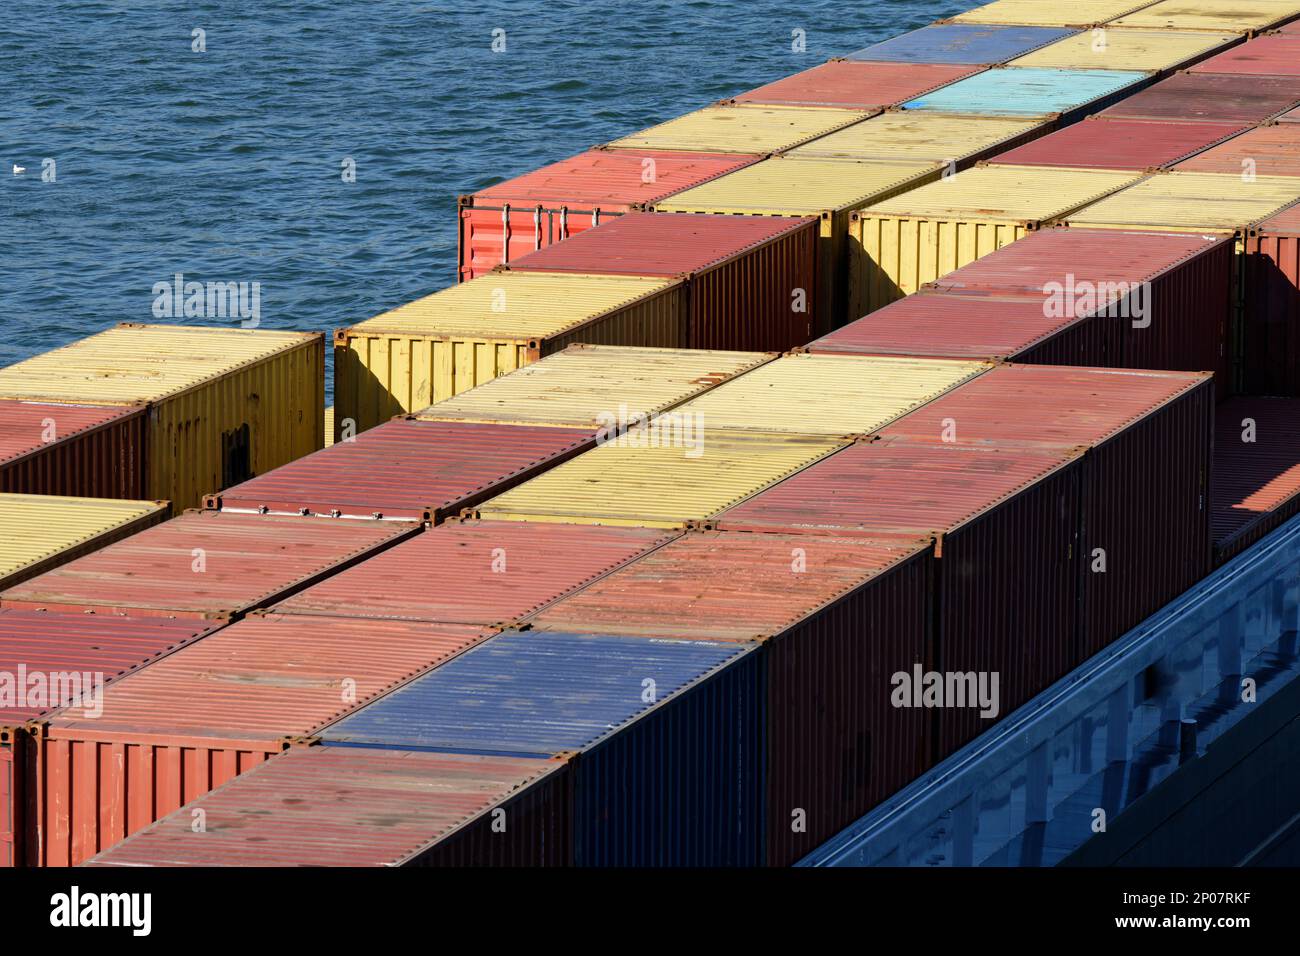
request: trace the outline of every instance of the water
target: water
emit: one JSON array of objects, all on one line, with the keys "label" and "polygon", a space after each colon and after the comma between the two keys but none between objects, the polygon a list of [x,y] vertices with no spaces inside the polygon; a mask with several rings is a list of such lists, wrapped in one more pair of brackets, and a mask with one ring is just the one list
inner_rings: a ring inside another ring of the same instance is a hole
[{"label": "water", "polygon": [[[0,38],[0,366],[124,321],[153,322],[154,286],[180,272],[187,280],[259,283],[262,328],[327,331],[371,316],[455,282],[456,197],[966,8],[965,2],[682,2],[487,2],[473,9],[415,2],[61,2],[7,4]],[[493,30],[505,30],[505,53],[492,52]],[[794,30],[805,31],[806,53],[792,52]],[[355,184],[340,175],[347,159],[355,161]],[[41,178],[46,158],[54,159],[54,183]],[[194,29],[204,30],[205,52],[194,52]]]}]

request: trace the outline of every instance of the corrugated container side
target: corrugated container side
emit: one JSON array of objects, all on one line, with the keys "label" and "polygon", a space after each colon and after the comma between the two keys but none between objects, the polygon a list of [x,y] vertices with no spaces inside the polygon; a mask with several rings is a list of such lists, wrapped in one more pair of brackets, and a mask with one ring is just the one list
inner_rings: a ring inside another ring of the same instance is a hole
[{"label": "corrugated container side", "polygon": [[1293,207],[1248,231],[1244,243],[1244,309],[1242,325],[1242,393],[1255,395],[1300,396],[1300,208]]},{"label": "corrugated container side", "polygon": [[1176,74],[1130,96],[1102,111],[1100,115],[1109,118],[1159,120],[1173,122],[1219,122],[1255,125],[1295,106],[1300,99],[1300,92],[1293,77],[1242,76],[1185,72]]},{"label": "corrugated container side", "polygon": [[1300,401],[1286,398],[1240,398],[1232,399],[1219,406],[1211,494],[1212,523],[1216,566],[1227,562],[1300,512]]},{"label": "corrugated container side", "polygon": [[0,492],[107,498],[141,499],[146,497],[144,452],[146,439],[145,409],[63,405],[0,400]]},{"label": "corrugated container side", "polygon": [[961,23],[939,23],[920,28],[849,54],[848,60],[869,61],[968,64],[1001,64],[1078,31],[1065,28],[1014,25],[999,26]]},{"label": "corrugated container side", "polygon": [[1091,117],[1086,121],[1069,126],[1021,147],[997,155],[990,162],[999,165],[1011,165],[1133,170],[1138,172],[1173,165],[1246,129],[1238,124],[1185,122],[1181,123]]}]

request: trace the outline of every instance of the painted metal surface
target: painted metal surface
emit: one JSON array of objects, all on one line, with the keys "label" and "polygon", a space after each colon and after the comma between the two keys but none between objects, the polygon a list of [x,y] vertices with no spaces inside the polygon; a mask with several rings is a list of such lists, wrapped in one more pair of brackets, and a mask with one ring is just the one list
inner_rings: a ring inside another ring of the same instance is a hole
[{"label": "painted metal surface", "polygon": [[1107,119],[1097,116],[1057,131],[1025,145],[998,155],[990,161],[1000,165],[1037,166],[1141,171],[1172,166],[1247,129],[1239,124]]},{"label": "painted metal surface", "polygon": [[[579,865],[753,865],[759,857],[764,737],[760,658],[752,644],[648,640],[588,634],[507,632],[434,670],[324,731],[325,743],[509,755],[578,753],[572,762],[574,862]],[[673,773],[661,772],[670,760]]]},{"label": "painted metal surface", "polygon": [[1063,219],[1067,226],[1129,230],[1145,227],[1168,231],[1235,233],[1278,212],[1300,197],[1300,177],[1260,176],[1247,180],[1241,175],[1174,171],[1153,176],[1076,211]]},{"label": "painted metal surface", "polygon": [[978,72],[982,67],[966,65],[905,63],[870,63],[835,60],[781,79],[737,96],[732,102],[878,110],[890,107]]},{"label": "painted metal surface", "polygon": [[324,436],[323,447],[328,447],[334,443],[335,439],[336,427],[334,410],[334,406],[330,405],[325,408],[324,413]]},{"label": "painted metal surface", "polygon": [[1176,74],[1132,95],[1101,112],[1105,117],[1188,122],[1219,122],[1255,125],[1292,108],[1300,101],[1300,89],[1292,77],[1228,75],[1184,72]]},{"label": "painted metal surface", "polygon": [[572,457],[596,443],[593,429],[452,422],[424,422],[399,419],[362,433],[276,471],[209,498],[208,508],[244,512],[336,517],[439,522]]},{"label": "painted metal surface", "polygon": [[734,154],[654,151],[589,150],[459,199],[458,280],[463,282],[487,272],[499,264],[512,262],[524,255],[570,237],[605,220],[744,166],[760,157]]},{"label": "painted metal surface", "polygon": [[1017,24],[1044,26],[1089,26],[1107,21],[1139,9],[1152,0],[1074,0],[1063,8],[1044,4],[1038,0],[993,0],[993,1],[952,17],[951,21],[956,23]]},{"label": "painted metal surface", "polygon": [[[87,866],[562,866],[571,864],[567,796],[568,768],[563,760],[333,747],[297,748],[261,765],[92,858]],[[191,810],[202,810],[209,825],[194,832]],[[498,812],[506,827],[494,830]]]},{"label": "painted metal surface", "polygon": [[1035,67],[1079,70],[1098,69],[1131,70],[1164,73],[1196,62],[1231,44],[1240,42],[1240,35],[1230,33],[1184,32],[1165,30],[1151,31],[1101,28],[1074,35],[1013,60],[1007,65],[1013,67]]},{"label": "painted metal surface", "polygon": [[1211,498],[1211,516],[1216,565],[1230,560],[1300,513],[1300,399],[1235,397],[1222,404],[1218,410]]},{"label": "painted metal surface", "polygon": [[792,149],[785,155],[791,158],[814,159],[913,161],[940,162],[954,165],[957,171],[1045,134],[1055,123],[1035,118],[942,114],[929,111],[891,111],[875,117],[868,123],[851,126]]},{"label": "painted metal surface", "polygon": [[766,154],[786,149],[870,117],[873,111],[777,106],[713,106],[684,115],[606,144],[605,148],[632,150],[675,150],[749,154]]},{"label": "painted metal surface", "polygon": [[0,492],[88,497],[140,499],[145,498],[144,452],[146,421],[143,407],[92,406],[0,400]]},{"label": "painted metal surface", "polygon": [[1294,205],[1247,231],[1244,243],[1244,308],[1242,336],[1242,391],[1248,394],[1300,396],[1300,206]]},{"label": "painted metal surface", "polygon": [[281,600],[316,581],[375,555],[418,530],[416,523],[378,522],[334,522],[323,525],[294,518],[193,511],[159,524],[0,592],[0,607],[35,609],[105,616],[164,616],[226,620]]},{"label": "painted metal surface", "polygon": [[1288,0],[1167,0],[1161,0],[1135,12],[1116,18],[1110,22],[1111,26],[1129,28],[1224,31],[1244,34],[1266,29],[1295,18],[1300,12],[1300,6]]},{"label": "painted metal surface", "polygon": [[441,291],[364,322],[335,332],[335,400],[338,419],[353,419],[358,432],[452,396],[578,342],[674,348],[687,346],[685,284],[675,279],[506,272],[491,274]]},{"label": "painted metal surface", "polygon": [[1180,163],[1174,167],[1177,171],[1233,174],[1240,177],[1248,173],[1256,175],[1300,177],[1300,124],[1279,124],[1251,129]]},{"label": "painted metal surface", "polygon": [[423,410],[414,417],[422,421],[455,421],[598,429],[608,437],[631,423],[653,416],[774,358],[774,353],[681,349],[647,349],[627,347],[576,345]]},{"label": "painted metal surface", "polygon": [[943,23],[923,27],[849,54],[848,60],[958,64],[992,64],[1003,63],[1076,32],[1067,28],[1011,25],[987,25],[960,23]]},{"label": "painted metal surface", "polygon": [[298,593],[276,606],[277,613],[376,618],[505,626],[671,540],[674,534],[646,529],[579,525],[468,521],[447,523]]},{"label": "painted metal surface", "polygon": [[1255,37],[1242,44],[1191,67],[1191,72],[1252,75],[1278,75],[1295,76],[1300,75],[1300,37],[1282,34]]},{"label": "painted metal surface", "polygon": [[944,113],[971,113],[992,115],[1061,116],[1068,121],[1084,110],[1094,111],[1127,95],[1150,79],[1150,75],[1141,71],[1093,69],[1077,70],[1030,67],[1008,67],[983,72],[941,88],[905,103],[904,110],[929,110]]}]

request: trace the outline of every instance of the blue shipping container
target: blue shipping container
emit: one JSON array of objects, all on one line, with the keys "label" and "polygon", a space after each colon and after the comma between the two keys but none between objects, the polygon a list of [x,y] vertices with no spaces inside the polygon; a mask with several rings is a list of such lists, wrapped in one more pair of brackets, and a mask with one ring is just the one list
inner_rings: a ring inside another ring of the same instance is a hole
[{"label": "blue shipping container", "polygon": [[989,71],[955,82],[904,104],[905,110],[930,110],[949,113],[970,113],[1012,115],[1040,115],[1058,113],[1068,120],[1074,118],[1071,114],[1096,111],[1115,102],[1154,80],[1156,75],[1139,71],[1081,70],[1009,67]]},{"label": "blue shipping container", "polygon": [[1080,31],[1070,29],[1027,26],[998,26],[958,23],[930,25],[852,53],[846,59],[861,61],[895,61],[940,64],[1001,64]]},{"label": "blue shipping container", "polygon": [[580,865],[758,865],[761,846],[765,720],[761,657],[755,644],[678,641],[561,633],[507,632],[489,640],[330,727],[322,735],[323,743],[450,752],[538,755],[572,752],[573,860]]}]

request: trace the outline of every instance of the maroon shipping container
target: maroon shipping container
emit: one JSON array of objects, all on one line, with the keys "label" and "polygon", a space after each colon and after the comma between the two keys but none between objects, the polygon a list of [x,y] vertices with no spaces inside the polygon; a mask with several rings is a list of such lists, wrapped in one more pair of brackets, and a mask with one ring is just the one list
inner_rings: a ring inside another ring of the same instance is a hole
[{"label": "maroon shipping container", "polygon": [[631,212],[570,240],[527,255],[509,266],[511,270],[685,278],[688,307],[688,340],[691,348],[783,351],[807,342],[815,302],[803,312],[792,311],[790,303],[795,288],[812,294],[817,287],[817,246],[821,221],[815,217],[776,217]]},{"label": "maroon shipping container", "polygon": [[933,612],[937,627],[937,671],[997,677],[995,712],[984,716],[978,707],[947,707],[934,711],[936,759],[944,758],[1067,673],[1079,662],[1078,612],[1081,461],[1083,449],[916,442],[900,438],[853,445],[721,514],[716,524],[725,531],[787,531],[811,534],[934,536],[937,542]]},{"label": "maroon shipping container", "polygon": [[1255,125],[1290,109],[1300,102],[1300,79],[1293,77],[1231,75],[1181,72],[1130,96],[1100,113],[1102,117],[1187,122],[1214,122]]},{"label": "maroon shipping container", "polygon": [[1211,496],[1211,515],[1216,565],[1225,563],[1300,512],[1300,399],[1238,397],[1219,406]]},{"label": "maroon shipping container", "polygon": [[[566,760],[342,747],[298,748],[273,758],[91,859],[88,866],[562,866],[572,865],[568,806],[569,768]],[[203,810],[207,826],[197,833],[192,825],[194,810]]]},{"label": "maroon shipping container", "polygon": [[145,412],[143,406],[84,406],[0,400],[0,492],[137,500],[146,499],[144,459]]},{"label": "maroon shipping container", "polygon": [[1142,171],[1169,166],[1248,128],[1240,123],[1181,122],[1111,119],[1098,114],[990,159],[991,164]]},{"label": "maroon shipping container", "polygon": [[1246,394],[1300,397],[1300,205],[1294,205],[1248,230],[1245,240],[1244,273],[1244,307],[1242,327],[1242,392]]},{"label": "maroon shipping container", "polygon": [[505,626],[676,537],[676,533],[649,529],[548,523],[463,521],[447,523],[298,594],[276,607],[281,613],[380,618]]},{"label": "maroon shipping container", "polygon": [[1291,35],[1285,34],[1258,36],[1189,68],[1189,72],[1200,73],[1246,75],[1277,75],[1300,76],[1300,36]]},{"label": "maroon shipping container", "polygon": [[359,521],[310,523],[291,517],[259,516],[235,513],[190,511],[0,593],[0,607],[138,617],[142,616],[232,619],[256,608],[265,608],[328,576],[374,556],[421,529],[418,523]]},{"label": "maroon shipping container", "polygon": [[890,706],[892,675],[932,666],[928,604],[933,570],[932,550],[926,541],[851,539],[822,536],[695,531],[675,540],[543,610],[531,620],[541,630],[720,641],[762,641],[767,685],[767,821],[764,857],[772,865],[790,865],[929,767],[928,711]]},{"label": "maroon shipping container", "polygon": [[883,109],[901,104],[938,88],[983,71],[986,67],[958,64],[933,64],[834,60],[739,95],[728,102],[859,109]]},{"label": "maroon shipping container", "polygon": [[1214,384],[1208,375],[1183,372],[1132,371],[1004,364],[964,384],[882,429],[880,434],[936,442],[951,441],[997,444],[1090,446],[1083,460],[1082,611],[1082,659],[1098,652],[1209,573],[1211,552],[1208,499],[1214,428]]},{"label": "maroon shipping container", "polygon": [[504,262],[512,263],[521,256],[565,239],[642,204],[652,203],[757,161],[760,156],[663,151],[603,150],[590,150],[459,199],[458,281],[467,281]]},{"label": "maroon shipping container", "polygon": [[440,522],[550,468],[595,445],[597,431],[592,429],[395,419],[205,499],[208,509],[259,513]]}]

